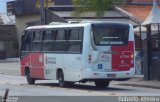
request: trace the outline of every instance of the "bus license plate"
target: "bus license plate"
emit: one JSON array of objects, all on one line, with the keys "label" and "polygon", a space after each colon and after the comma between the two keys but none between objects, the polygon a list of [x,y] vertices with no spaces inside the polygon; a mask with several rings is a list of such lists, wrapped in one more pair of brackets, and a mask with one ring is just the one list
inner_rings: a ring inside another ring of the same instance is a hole
[{"label": "bus license plate", "polygon": [[107,78],[116,78],[116,74],[107,74]]}]

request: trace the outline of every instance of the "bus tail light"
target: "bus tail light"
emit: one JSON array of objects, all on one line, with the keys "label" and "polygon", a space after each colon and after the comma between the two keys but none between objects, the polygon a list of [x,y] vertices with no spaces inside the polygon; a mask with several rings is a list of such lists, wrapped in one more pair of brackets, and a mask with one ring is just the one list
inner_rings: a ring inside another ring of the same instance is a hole
[{"label": "bus tail light", "polygon": [[131,56],[132,60],[134,57],[134,55],[132,53]]},{"label": "bus tail light", "polygon": [[91,61],[92,60],[92,56],[90,55],[88,55],[88,60]]}]

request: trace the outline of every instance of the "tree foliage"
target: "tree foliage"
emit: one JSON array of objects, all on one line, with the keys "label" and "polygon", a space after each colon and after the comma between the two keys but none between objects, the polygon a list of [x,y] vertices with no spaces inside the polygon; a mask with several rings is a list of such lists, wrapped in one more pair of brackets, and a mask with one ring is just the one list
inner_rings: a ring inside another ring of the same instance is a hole
[{"label": "tree foliage", "polygon": [[72,0],[73,3],[75,7],[73,14],[75,16],[80,16],[81,13],[88,12],[95,12],[95,16],[98,17],[102,17],[104,15],[104,11],[107,11],[110,7],[111,9],[112,5],[115,1],[120,1],[118,0]]}]

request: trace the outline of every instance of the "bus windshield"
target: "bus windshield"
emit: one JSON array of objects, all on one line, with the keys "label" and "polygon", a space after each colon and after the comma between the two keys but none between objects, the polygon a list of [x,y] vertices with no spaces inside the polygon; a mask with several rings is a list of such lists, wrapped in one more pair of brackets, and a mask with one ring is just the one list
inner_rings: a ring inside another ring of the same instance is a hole
[{"label": "bus windshield", "polygon": [[129,25],[121,24],[104,24],[100,23],[102,24],[93,24],[93,31],[94,41],[97,46],[110,45],[126,45],[128,43],[129,29]]}]

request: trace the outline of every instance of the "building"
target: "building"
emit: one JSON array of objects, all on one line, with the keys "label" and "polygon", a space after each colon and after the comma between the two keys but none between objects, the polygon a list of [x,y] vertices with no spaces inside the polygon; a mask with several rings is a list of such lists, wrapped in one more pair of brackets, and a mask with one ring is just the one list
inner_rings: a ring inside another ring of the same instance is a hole
[{"label": "building", "polygon": [[[139,22],[139,26],[141,25],[148,16],[152,8],[153,4],[153,0],[131,0],[128,2],[129,3],[120,7],[129,15],[131,15]],[[139,50],[141,49],[142,45],[142,39],[143,41],[146,35],[146,28],[142,26],[141,28],[139,27],[135,28],[135,32],[136,44],[136,49]],[[157,3],[160,4],[160,0],[157,0]]]},{"label": "building", "polygon": [[30,0],[28,3],[28,0],[15,0],[17,1],[13,1],[7,2],[7,14],[10,15],[15,15],[16,26],[18,37],[17,35],[19,44],[21,44],[21,39],[20,41],[22,33],[25,29],[27,25],[28,22],[30,24],[31,21],[33,25],[33,22],[39,24],[40,20],[40,15],[39,10],[40,9],[36,8],[36,0]]},{"label": "building", "polygon": [[[160,74],[159,76],[160,71],[160,67],[159,69],[160,63],[160,0],[131,0],[131,2],[123,7],[122,7],[125,11],[129,13],[138,19],[139,19],[140,24],[141,24],[139,28],[136,28],[135,29],[135,33],[139,36],[141,35],[142,41],[140,38],[139,41],[141,40],[141,46],[144,58],[144,79],[149,80],[160,80]],[[141,32],[140,34],[139,29],[140,28],[141,28]],[[146,26],[146,24],[150,25],[151,26]],[[136,45],[140,45],[140,42],[139,44]]]},{"label": "building", "polygon": [[[134,16],[142,23],[146,18],[146,16],[147,18],[152,8],[153,4],[153,0],[130,0],[130,2],[126,5],[122,7],[122,9]],[[157,0],[157,3],[160,7],[160,0]]]},{"label": "building", "polygon": [[[23,30],[28,26],[40,24],[41,16],[40,18],[40,13],[38,9],[37,7],[36,9],[36,0],[30,0],[30,2],[27,2],[27,0],[15,0],[17,1],[12,1],[7,3],[7,10],[8,14],[13,15],[15,15],[16,24],[18,35],[18,39],[20,44],[21,43],[20,41]],[[71,0],[53,0],[54,2],[54,6],[49,7],[46,11],[46,24],[50,23],[51,22],[65,22],[77,20],[97,20],[94,13],[87,13],[83,15],[79,18],[80,17],[73,17],[72,12],[74,8],[73,4],[72,4]],[[108,21],[119,21],[124,22],[131,23],[136,26],[138,25],[138,23],[134,17],[127,15],[129,14],[124,13],[122,9],[118,7],[114,7],[110,10],[105,12],[104,16],[101,19]],[[28,3],[25,3],[26,2]]]},{"label": "building", "polygon": [[115,6],[111,9],[105,12],[104,13],[103,17],[100,18],[100,19],[96,17],[95,18],[95,13],[93,12],[85,13],[80,16],[82,17],[74,17],[72,13],[74,9],[74,5],[72,4],[71,0],[53,0],[55,5],[54,6],[49,8],[49,9],[52,13],[52,14],[56,15],[61,18],[63,18],[66,22],[70,21],[74,21],[75,19],[75,21],[88,20],[102,20],[111,21],[115,20],[113,21],[125,22],[130,23],[134,25],[137,25],[138,22],[133,18],[127,14],[124,13],[122,9],[116,6]]},{"label": "building", "polygon": [[18,48],[18,43],[17,39],[16,26],[15,27],[14,23],[15,25],[14,16],[12,16],[10,17],[5,14],[0,14],[0,59],[4,59],[10,57],[18,57],[19,53]]},{"label": "building", "polygon": [[[134,27],[137,27],[143,22],[149,13],[151,9],[152,5],[152,0],[124,0],[128,2],[126,2],[122,5],[116,6],[114,7],[110,10],[105,12],[103,18],[102,16],[101,20],[112,21],[118,21],[130,23],[134,25]],[[40,19],[41,21],[40,13],[38,8],[36,8],[36,0],[30,0],[30,2],[28,3],[24,3],[28,1],[26,0],[17,0],[15,1],[7,2],[8,14],[13,15],[15,15],[16,24],[18,35],[18,39],[20,44],[21,43],[20,41],[23,30],[27,27],[25,26],[37,25],[41,24]],[[92,13],[86,13],[84,14],[80,17],[73,17],[72,10],[73,12],[74,7],[71,1],[72,0],[53,0],[54,2],[54,6],[49,7],[46,11],[46,24],[50,23],[51,22],[62,22],[87,20],[97,20],[96,16],[95,18],[95,13],[91,12]],[[141,44],[141,40],[139,32],[140,29],[138,28],[137,29],[135,33],[136,33],[136,46],[137,50],[140,50]]]}]

